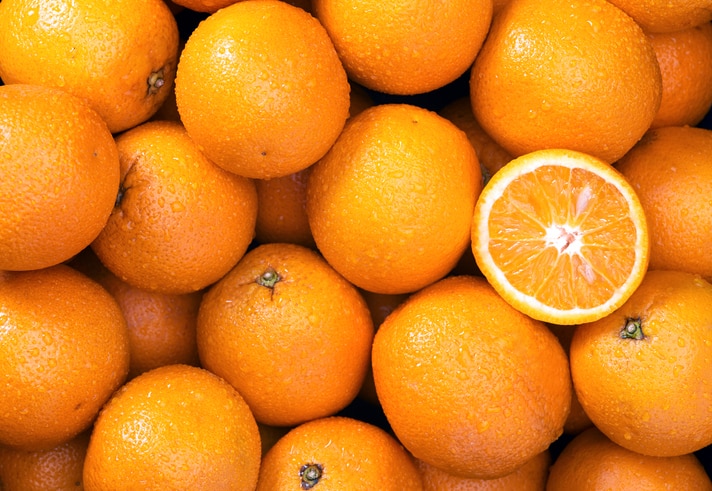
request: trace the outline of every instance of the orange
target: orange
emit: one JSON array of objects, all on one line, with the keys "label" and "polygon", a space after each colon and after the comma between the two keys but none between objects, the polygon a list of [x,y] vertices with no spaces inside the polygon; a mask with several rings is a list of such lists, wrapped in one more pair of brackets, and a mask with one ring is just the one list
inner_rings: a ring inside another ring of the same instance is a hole
[{"label": "orange", "polygon": [[211,160],[227,170],[252,178],[268,178],[284,176],[306,168],[324,155],[340,133],[349,114],[349,84],[344,70],[331,40],[318,20],[302,9],[277,0],[241,1],[212,14],[193,30],[181,55],[176,81],[177,106],[182,121],[190,135]]},{"label": "orange", "polygon": [[344,130],[328,153],[314,165],[307,188],[307,216],[318,249],[336,270],[358,287],[377,293],[397,294],[415,291],[445,276],[454,266],[469,244],[472,210],[482,185],[481,173],[475,151],[464,133],[452,123],[433,112],[408,104],[383,104],[368,108],[349,120]]},{"label": "orange", "polygon": [[555,324],[575,324],[602,318],[622,305],[640,283],[648,265],[649,252],[648,231],[644,212],[635,192],[622,175],[605,162],[587,154],[573,151],[554,149],[531,152],[513,160],[493,176],[482,192],[475,208],[472,231],[473,254],[481,271],[499,293],[511,304],[529,316]]},{"label": "orange", "polygon": [[83,465],[89,440],[89,432],[84,432],[50,449],[34,451],[18,450],[0,446],[0,487],[5,491],[83,491],[82,476]]},{"label": "orange", "polygon": [[712,241],[712,215],[710,211],[710,197],[712,193],[712,130],[692,127],[666,127],[652,130],[627,154],[616,165],[635,191],[646,214],[650,237],[650,268],[679,270],[699,274],[712,282],[712,257],[709,246]]},{"label": "orange", "polygon": [[0,341],[0,384],[4,388],[0,394],[0,445],[27,450],[41,450],[54,447],[74,437],[89,427],[104,403],[126,378],[129,366],[129,351],[126,324],[119,307],[111,295],[96,282],[66,265],[58,265],[41,270],[0,274],[0,310],[2,321]]},{"label": "orange", "polygon": [[672,32],[704,24],[712,20],[712,3],[708,0],[610,0],[612,4],[617,6],[629,15],[648,32]]},{"label": "orange", "polygon": [[102,265],[89,247],[69,263],[73,267],[83,272],[98,282],[114,297],[122,311],[127,323],[130,357],[130,361],[128,378],[132,378],[150,369],[169,364],[187,364],[197,366],[199,362],[196,339],[197,314],[202,296],[202,291],[174,295],[147,291],[132,286],[117,277]]},{"label": "orange", "polygon": [[452,122],[465,133],[475,149],[480,163],[483,176],[485,183],[496,172],[514,158],[484,131],[479,123],[474,116],[469,96],[464,96],[456,99],[448,104],[439,111],[439,114]]},{"label": "orange", "polygon": [[550,451],[545,450],[532,458],[520,467],[511,473],[499,478],[489,479],[464,478],[447,473],[438,468],[419,460],[416,463],[423,479],[423,491],[544,491],[551,461]]},{"label": "orange", "polygon": [[[258,210],[255,231],[255,238],[259,243],[282,242],[287,242],[314,248],[316,247],[309,225],[306,210],[306,190],[309,177],[312,166],[285,176],[268,179],[255,179],[258,196]],[[349,117],[354,116],[375,103],[367,92],[358,85],[353,85],[350,95]]]},{"label": "orange", "polygon": [[90,244],[103,228],[111,212],[119,186],[119,162],[117,149],[111,134],[99,115],[79,99],[57,89],[17,84],[0,86],[0,147],[2,151],[0,162],[0,247],[0,270],[28,270],[49,267],[69,259]]},{"label": "orange", "polygon": [[623,306],[603,319],[578,326],[573,336],[570,349],[570,361],[574,387],[583,408],[595,425],[615,443],[632,451],[652,456],[674,456],[694,452],[712,443],[712,415],[708,402],[712,396],[712,346],[708,332],[712,324],[712,285],[698,276],[683,272],[653,270],[648,272],[638,289]]},{"label": "orange", "polygon": [[492,18],[492,0],[452,0],[448,2],[433,3],[410,0],[387,2],[372,0],[312,0],[315,15],[325,27],[333,41],[350,79],[370,89],[389,94],[409,95],[425,93],[442,87],[455,80],[468,70],[483,43]]},{"label": "orange", "polygon": [[650,127],[695,125],[700,123],[712,106],[712,38],[712,23],[708,22],[701,25],[674,32],[647,34],[656,53],[662,76],[662,96],[660,108]]},{"label": "orange", "polygon": [[423,489],[418,471],[412,458],[393,437],[377,426],[347,417],[331,417],[317,419],[300,425],[290,431],[274,444],[264,457],[256,491],[291,490],[313,490],[326,491],[351,490],[407,491],[419,491]]},{"label": "orange", "polygon": [[316,247],[311,231],[306,211],[306,194],[307,184],[312,168],[311,166],[286,176],[269,179],[256,179],[255,184],[257,192],[258,202],[255,230],[255,240],[260,243],[270,243],[283,242],[292,243],[312,248]]},{"label": "orange", "polygon": [[562,434],[571,399],[571,383],[567,357],[557,339],[544,324],[522,314],[506,303],[484,279],[467,276],[447,277],[413,294],[387,317],[376,333],[372,353],[373,374],[377,393],[386,418],[399,441],[417,458],[447,473],[469,478],[489,479],[502,477],[514,471],[543,451]]},{"label": "orange", "polygon": [[596,428],[590,428],[576,437],[566,445],[552,466],[547,483],[546,491],[570,491],[574,482],[576,491],[595,491],[603,489],[632,489],[643,491],[674,490],[707,491],[712,490],[712,483],[700,461],[695,455],[689,454],[673,457],[655,457],[642,455],[623,448],[611,441]]},{"label": "orange", "polygon": [[366,374],[373,335],[373,326],[367,305],[354,286],[335,271],[313,250],[293,244],[274,243],[261,245],[249,251],[231,271],[205,293],[198,315],[197,334],[198,350],[202,366],[229,381],[246,400],[258,422],[275,426],[292,426],[309,420],[334,414],[344,408],[356,397]]},{"label": "orange", "polygon": [[177,60],[179,36],[177,25],[172,13],[163,0],[91,0],[77,3],[71,0],[5,0],[0,5],[0,76],[6,84],[25,83],[59,88],[86,100],[105,120],[111,132],[115,133],[132,127],[148,119],[159,107],[166,98],[174,78]]},{"label": "orange", "polygon": [[121,166],[121,182],[114,209],[104,228],[91,245],[96,254],[109,270],[122,280],[138,288],[162,293],[181,294],[202,289],[218,280],[238,262],[252,241],[257,212],[257,196],[254,184],[251,180],[228,172],[213,163],[204,155],[179,123],[172,121],[154,121],[145,123],[123,133],[116,138]]},{"label": "orange", "polygon": [[[364,290],[360,290],[362,296],[366,302],[373,321],[374,327],[377,330],[388,315],[408,297],[408,294],[382,294],[371,292]],[[359,392],[359,397],[376,406],[380,405],[376,392],[371,364],[369,363],[368,371],[363,383]]]},{"label": "orange", "polygon": [[[575,435],[593,425],[593,423],[585,412],[577,396],[575,391],[572,391],[571,409],[564,425],[564,433],[568,435]],[[574,326],[547,324],[550,330],[555,334],[568,356],[572,337],[575,330]]]},{"label": "orange", "polygon": [[606,0],[511,0],[493,21],[487,38],[472,68],[470,80],[470,95],[475,117],[490,136],[514,156],[545,148],[564,148],[588,153],[612,163],[635,144],[650,126],[660,106],[662,87],[661,75],[654,50],[642,29],[625,13]]},{"label": "orange", "polygon": [[251,491],[255,489],[261,458],[261,445],[257,425],[247,405],[237,391],[225,381],[204,369],[183,365],[168,365],[143,373],[126,384],[111,398],[100,414],[93,429],[86,456],[83,474],[85,489],[89,491],[106,490],[140,490],[152,491],[172,489],[240,490]]}]

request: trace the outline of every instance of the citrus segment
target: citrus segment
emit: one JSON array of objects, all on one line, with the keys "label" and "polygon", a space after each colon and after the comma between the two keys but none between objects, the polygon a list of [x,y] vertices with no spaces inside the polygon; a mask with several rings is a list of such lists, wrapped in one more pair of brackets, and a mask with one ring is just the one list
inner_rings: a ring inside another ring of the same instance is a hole
[{"label": "citrus segment", "polygon": [[639,284],[648,264],[649,249],[647,226],[642,208],[634,191],[620,174],[605,162],[589,155],[573,151],[554,149],[531,152],[514,160],[497,173],[487,185],[476,205],[472,233],[473,253],[480,269],[497,291],[516,308],[536,319],[559,324],[573,324],[603,317],[623,303]]}]

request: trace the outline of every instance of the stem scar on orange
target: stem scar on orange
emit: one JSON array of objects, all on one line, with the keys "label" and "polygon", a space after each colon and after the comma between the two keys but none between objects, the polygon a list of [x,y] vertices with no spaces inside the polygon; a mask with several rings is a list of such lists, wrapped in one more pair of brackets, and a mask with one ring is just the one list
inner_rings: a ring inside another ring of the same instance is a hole
[{"label": "stem scar on orange", "polygon": [[535,319],[558,324],[575,324],[600,319],[622,305],[639,285],[647,269],[649,256],[649,240],[646,219],[638,197],[622,175],[607,163],[588,154],[562,149],[549,149],[532,152],[516,158],[499,171],[485,187],[475,207],[472,231],[472,249],[479,268],[496,290],[514,307]]}]

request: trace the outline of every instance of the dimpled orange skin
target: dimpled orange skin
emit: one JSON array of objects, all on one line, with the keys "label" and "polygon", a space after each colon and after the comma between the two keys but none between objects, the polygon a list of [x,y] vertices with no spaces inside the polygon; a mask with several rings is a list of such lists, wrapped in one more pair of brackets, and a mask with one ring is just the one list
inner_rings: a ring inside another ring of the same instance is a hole
[{"label": "dimpled orange skin", "polygon": [[611,2],[629,15],[648,32],[673,32],[703,24],[712,20],[712,2],[708,0],[611,0]]},{"label": "dimpled orange skin", "polygon": [[126,379],[129,366],[129,350],[126,324],[118,305],[111,295],[96,282],[66,265],[58,265],[46,269],[0,275],[0,310],[3,314],[3,333],[0,342],[0,444],[27,450],[47,449],[73,438],[91,425],[103,404]]},{"label": "dimpled orange skin", "polygon": [[[423,487],[419,473],[412,457],[392,435],[375,425],[349,417],[336,416],[309,421],[294,428],[281,438],[264,456],[256,491],[292,490],[297,491],[308,489],[324,491],[363,490],[396,491],[422,491]],[[315,475],[306,473],[309,466],[319,468]]]},{"label": "dimpled orange skin", "polygon": [[198,148],[179,123],[170,121],[154,121],[145,123],[119,135],[116,139],[121,165],[121,183],[116,205],[104,228],[91,246],[104,265],[119,278],[136,287],[151,291],[170,294],[182,294],[200,290],[218,280],[232,268],[246,251],[253,237],[257,211],[257,194],[252,180],[228,172],[211,162]]},{"label": "dimpled orange skin", "polygon": [[712,80],[712,22],[707,22],[698,26],[669,33],[647,34],[654,49],[661,69],[663,91],[660,109],[651,125],[652,128],[667,126],[697,125],[712,107],[712,84],[708,81]]},{"label": "dimpled orange skin", "polygon": [[453,81],[468,70],[482,45],[492,18],[493,0],[453,0],[437,3],[418,0],[402,0],[387,2],[376,0],[312,0],[314,13],[328,31],[350,78],[360,84],[376,91],[392,94],[409,95],[425,93],[442,87]]},{"label": "dimpled orange skin", "polygon": [[0,86],[0,145],[2,149],[0,189],[0,270],[27,270],[44,268],[66,261],[86,247],[101,231],[112,210],[119,185],[119,163],[116,145],[104,121],[82,101],[57,89],[17,84]]},{"label": "dimpled orange skin", "polygon": [[[708,404],[712,396],[712,344],[708,335],[712,321],[712,285],[696,275],[677,271],[650,270],[639,287],[622,307],[605,318],[576,328],[570,345],[570,361],[573,383],[581,405],[596,427],[617,444],[638,453],[655,456],[676,456],[694,452],[712,443],[712,413]],[[632,327],[631,336],[623,336],[626,327]]]},{"label": "dimpled orange skin", "polygon": [[379,400],[392,429],[403,445],[417,458],[448,472],[462,477],[486,479],[498,478],[510,473],[544,450],[562,434],[571,399],[571,383],[566,354],[556,338],[545,325],[522,314],[507,304],[484,279],[470,276],[447,277],[412,295],[386,318],[377,331],[372,350],[373,375]]},{"label": "dimpled orange skin", "polygon": [[168,365],[144,373],[122,386],[104,407],[95,424],[88,447],[83,474],[85,491],[127,490],[163,491],[169,489],[191,489],[249,491],[255,490],[261,457],[260,435],[255,421],[247,405],[237,391],[225,381],[204,369],[183,365]]},{"label": "dimpled orange skin", "polygon": [[614,443],[594,427],[582,432],[565,446],[550,469],[546,491],[571,491],[573,482],[577,484],[576,491],[596,491],[604,489],[634,489],[640,491],[679,490],[712,491],[712,483],[700,461],[693,453],[674,457],[656,457],[646,456],[626,449]]},{"label": "dimpled orange skin", "polygon": [[94,0],[83,2],[68,0],[6,0],[0,3],[0,76],[6,84],[25,83],[57,87],[86,100],[104,119],[112,133],[127,129],[148,119],[167,97],[174,78],[177,60],[179,36],[177,22],[163,0]]},{"label": "dimpled orange skin", "polygon": [[647,219],[650,239],[650,269],[667,269],[699,274],[712,282],[712,255],[709,248],[712,241],[712,214],[710,210],[710,197],[712,193],[712,130],[695,127],[664,127],[650,130],[639,143],[619,161],[615,165],[634,189],[639,198]]},{"label": "dimpled orange skin", "polygon": [[377,293],[399,294],[414,291],[443,277],[452,269],[470,243],[470,230],[475,202],[482,188],[481,172],[476,153],[465,134],[451,122],[426,109],[406,104],[384,104],[368,108],[349,120],[338,140],[326,155],[314,165],[307,187],[307,215],[317,247],[331,265],[356,286]]},{"label": "dimpled orange skin", "polygon": [[470,80],[470,94],[474,115],[485,131],[514,157],[543,148],[560,148],[584,152],[612,163],[630,149],[649,127],[660,105],[662,89],[661,74],[654,51],[643,31],[629,16],[606,0],[511,0],[493,21],[487,38],[472,68]]},{"label": "dimpled orange skin", "polygon": [[250,406],[258,422],[278,426],[292,426],[308,420],[331,415],[341,410],[356,397],[366,374],[373,335],[373,325],[367,305],[354,286],[337,273],[313,250],[293,244],[275,243],[258,246],[247,253],[235,268],[205,293],[198,316],[197,335],[198,349],[202,366],[228,380],[242,395]]},{"label": "dimpled orange skin", "polygon": [[35,451],[26,451],[13,449],[6,447],[0,447],[0,481],[3,491],[83,491],[82,476],[83,465],[89,440],[88,430],[69,440],[47,450]]},{"label": "dimpled orange skin", "polygon": [[181,55],[176,81],[176,100],[181,119],[192,138],[215,163],[232,172],[252,178],[268,178],[284,176],[306,168],[320,158],[327,151],[341,131],[349,113],[349,85],[346,74],[329,37],[321,24],[304,10],[280,1],[238,2],[211,15],[192,32]]}]

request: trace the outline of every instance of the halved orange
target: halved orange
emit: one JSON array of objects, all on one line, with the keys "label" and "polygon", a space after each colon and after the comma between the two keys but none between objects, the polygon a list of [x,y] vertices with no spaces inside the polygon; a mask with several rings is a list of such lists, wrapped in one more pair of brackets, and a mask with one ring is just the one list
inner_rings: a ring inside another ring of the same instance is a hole
[{"label": "halved orange", "polygon": [[472,250],[481,272],[505,300],[522,312],[536,319],[557,324],[575,324],[594,321],[605,316],[623,304],[639,285],[648,267],[649,249],[648,230],[643,210],[634,190],[620,173],[606,162],[584,153],[560,149],[549,149],[531,152],[514,159],[497,172],[483,189],[475,208],[472,230]]}]

